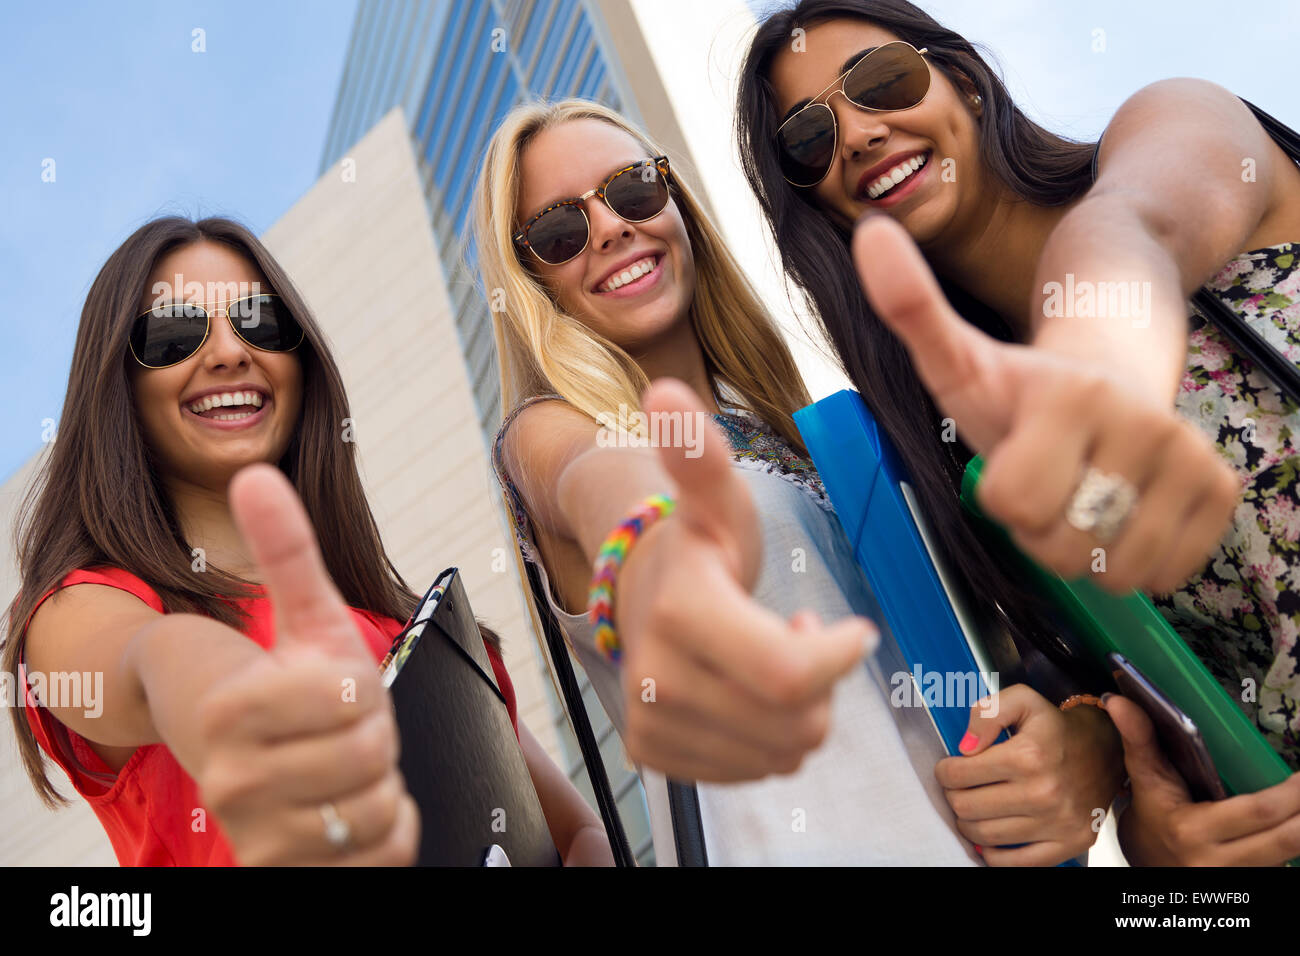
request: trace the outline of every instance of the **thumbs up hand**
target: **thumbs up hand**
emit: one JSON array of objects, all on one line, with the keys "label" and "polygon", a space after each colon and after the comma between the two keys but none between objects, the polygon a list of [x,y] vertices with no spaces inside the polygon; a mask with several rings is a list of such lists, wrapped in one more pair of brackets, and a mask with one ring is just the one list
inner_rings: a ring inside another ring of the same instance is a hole
[{"label": "thumbs up hand", "polygon": [[[624,646],[623,675],[627,718],[624,739],[631,758],[681,780],[736,781],[795,771],[807,753],[821,743],[829,729],[831,694],[835,684],[875,645],[877,635],[869,620],[851,617],[827,626],[805,611],[787,622],[749,596],[759,574],[762,541],[761,526],[747,485],[732,465],[727,441],[715,424],[708,422],[699,457],[687,457],[681,448],[659,447],[660,459],[676,486],[676,510],[652,526],[629,553],[618,582],[614,621]],[[644,411],[708,417],[705,407],[691,389],[678,381],[660,378],[643,395]]]},{"label": "thumbs up hand", "polygon": [[277,469],[261,463],[241,470],[230,483],[231,510],[260,570],[276,619],[276,645],[232,678],[217,683],[196,703],[201,717],[203,753],[195,776],[206,807],[218,818],[240,864],[407,865],[414,861],[419,839],[419,815],[397,767],[398,737],[388,693],[381,683],[374,660],[324,566],[307,515],[289,483]]},{"label": "thumbs up hand", "polygon": [[[1000,343],[963,320],[948,304],[926,262],[902,226],[882,214],[858,223],[851,246],[860,281],[872,308],[907,347],[917,373],[943,415],[951,417],[966,444],[986,458],[977,496],[986,513],[1004,525],[1022,550],[1068,580],[1092,572],[1094,583],[1114,593],[1126,593],[1132,588],[1166,593],[1200,570],[1226,530],[1240,494],[1241,481],[1207,437],[1118,371],[1133,359],[1111,364],[1041,347]],[[1136,501],[1111,533],[1081,529],[1066,518],[1089,466],[1128,483]]]}]

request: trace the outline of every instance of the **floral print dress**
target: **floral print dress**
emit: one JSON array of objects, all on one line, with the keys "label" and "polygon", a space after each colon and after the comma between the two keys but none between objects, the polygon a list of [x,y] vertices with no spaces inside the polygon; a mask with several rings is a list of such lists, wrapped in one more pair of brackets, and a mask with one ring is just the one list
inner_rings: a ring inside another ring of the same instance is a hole
[{"label": "floral print dress", "polygon": [[[1169,595],[1152,596],[1156,606],[1294,770],[1300,770],[1300,520],[1300,408],[1281,393],[1272,381],[1205,319],[1194,314],[1190,325],[1188,364],[1175,406],[1181,415],[1198,425],[1242,476],[1243,493],[1230,528],[1205,568]],[[1205,286],[1292,362],[1300,363],[1300,243],[1285,243],[1238,255]]]}]

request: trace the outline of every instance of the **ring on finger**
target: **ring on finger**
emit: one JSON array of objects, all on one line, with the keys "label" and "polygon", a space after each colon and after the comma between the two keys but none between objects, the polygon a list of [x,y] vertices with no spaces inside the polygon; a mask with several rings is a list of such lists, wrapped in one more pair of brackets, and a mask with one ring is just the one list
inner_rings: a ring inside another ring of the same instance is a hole
[{"label": "ring on finger", "polygon": [[351,827],[341,816],[333,803],[328,801],[320,805],[319,809],[324,825],[324,834],[327,841],[337,850],[341,851],[347,847],[351,838]]},{"label": "ring on finger", "polygon": [[1121,475],[1104,472],[1089,465],[1067,508],[1066,521],[1077,530],[1092,534],[1105,543],[1112,540],[1129,517],[1139,496],[1136,486]]}]

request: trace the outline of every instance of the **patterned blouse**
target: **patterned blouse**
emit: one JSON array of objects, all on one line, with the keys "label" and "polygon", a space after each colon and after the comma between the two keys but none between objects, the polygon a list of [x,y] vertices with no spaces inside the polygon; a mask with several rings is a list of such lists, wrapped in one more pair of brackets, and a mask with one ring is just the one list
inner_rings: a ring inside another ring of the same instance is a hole
[{"label": "patterned blouse", "polygon": [[[1267,376],[1199,315],[1192,315],[1187,368],[1176,403],[1179,414],[1199,426],[1243,477],[1243,495],[1229,530],[1205,568],[1169,595],[1153,596],[1152,601],[1290,765],[1300,771],[1300,671],[1297,642],[1300,631],[1300,408],[1284,396]],[[1300,243],[1284,243],[1239,255],[1227,263],[1206,286],[1293,363],[1300,359]]]}]

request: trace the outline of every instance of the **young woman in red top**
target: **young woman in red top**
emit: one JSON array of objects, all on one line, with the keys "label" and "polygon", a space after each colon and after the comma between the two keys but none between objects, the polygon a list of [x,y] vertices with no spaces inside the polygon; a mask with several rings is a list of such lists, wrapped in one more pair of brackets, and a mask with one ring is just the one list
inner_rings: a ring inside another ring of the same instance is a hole
[{"label": "young woman in red top", "polygon": [[[397,767],[397,729],[376,666],[418,601],[388,560],[358,478],[352,444],[337,437],[348,410],[340,375],[304,302],[256,236],[229,220],[165,218],[144,225],[111,256],[91,287],[78,332],[60,434],[24,507],[19,526],[21,589],[11,609],[3,662],[26,694],[25,707],[13,711],[23,761],[41,797],[52,807],[65,801],[48,778],[41,750],[64,770],[100,818],[122,864],[409,864],[418,848],[419,816]],[[557,847],[567,863],[612,863],[601,822],[518,720],[495,635],[484,631],[486,645]],[[58,698],[47,676],[82,674],[83,699]]]}]

